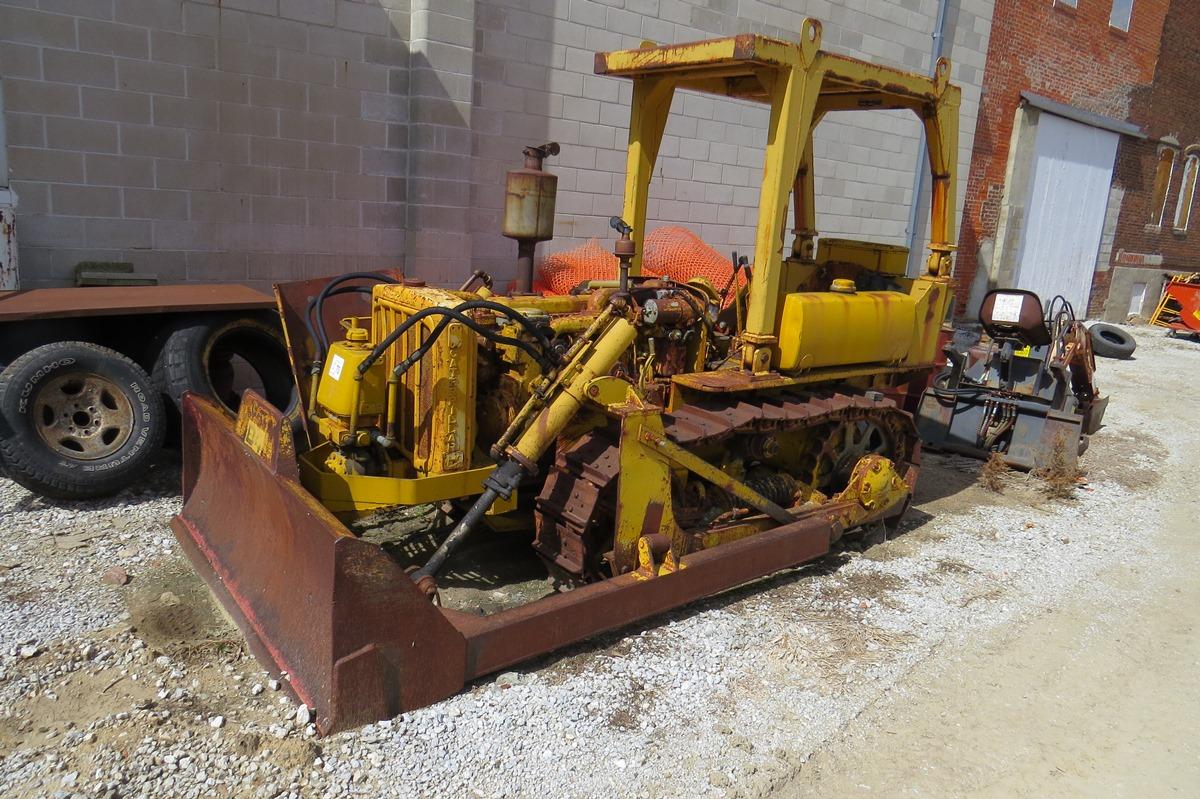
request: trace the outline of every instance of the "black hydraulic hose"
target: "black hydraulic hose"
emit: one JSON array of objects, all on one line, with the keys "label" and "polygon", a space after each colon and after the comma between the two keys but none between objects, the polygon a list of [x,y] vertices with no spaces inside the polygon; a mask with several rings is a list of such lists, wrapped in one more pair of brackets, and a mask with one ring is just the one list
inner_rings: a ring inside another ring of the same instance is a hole
[{"label": "black hydraulic hose", "polygon": [[317,348],[317,361],[322,363],[329,347],[329,341],[324,329],[323,318],[323,308],[325,299],[329,297],[336,286],[351,280],[372,280],[384,283],[395,284],[399,282],[395,279],[379,273],[367,272],[354,272],[338,276],[327,283],[316,297],[315,306],[317,321],[315,328],[320,335],[316,342]]},{"label": "black hydraulic hose", "polygon": [[[305,327],[315,346],[320,346],[320,340],[315,329],[321,324],[315,320],[314,315],[317,300],[315,296],[307,303],[304,321]],[[357,293],[370,294],[372,290],[370,286],[341,286],[329,292],[328,297],[351,293]],[[317,352],[315,360],[323,360],[324,352]]]},{"label": "black hydraulic hose", "polygon": [[[443,320],[436,325],[424,342],[393,368],[393,376],[398,378],[428,353],[452,319],[459,321],[478,334],[488,340],[496,343],[514,346],[529,354],[545,371],[552,369],[556,364],[552,357],[545,351],[521,340],[501,335],[480,325],[469,317],[453,314],[443,313]],[[451,309],[437,309],[443,311],[448,311]]]},{"label": "black hydraulic hose", "polygon": [[552,352],[550,342],[540,328],[526,317],[501,304],[484,300],[469,300],[453,308],[435,307],[425,308],[407,318],[378,343],[357,369],[361,375],[396,341],[421,320],[437,314],[448,318],[435,327],[427,341],[433,341],[444,330],[450,319],[462,322],[476,332],[494,342],[517,346],[545,365],[547,356],[539,353],[526,343],[514,338],[503,336],[485,329],[463,312],[470,310],[481,309],[497,311],[514,320],[533,335],[546,353]]},{"label": "black hydraulic hose", "polygon": [[411,575],[415,583],[425,578],[431,578],[469,535],[482,519],[496,499],[500,497],[508,499],[519,485],[525,472],[518,462],[505,459],[484,482],[484,491],[426,563]]}]

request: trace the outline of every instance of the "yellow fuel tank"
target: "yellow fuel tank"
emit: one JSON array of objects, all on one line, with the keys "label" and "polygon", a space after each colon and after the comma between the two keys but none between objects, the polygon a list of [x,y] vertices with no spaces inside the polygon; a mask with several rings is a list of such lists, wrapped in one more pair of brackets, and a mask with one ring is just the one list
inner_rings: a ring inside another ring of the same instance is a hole
[{"label": "yellow fuel tank", "polygon": [[[365,328],[351,328],[347,335],[352,339],[331,344],[318,387],[317,404],[334,416],[351,417],[355,399],[355,376],[359,366],[371,351],[372,347],[366,340],[368,332]],[[386,384],[385,365],[383,359],[378,359],[365,373],[358,389],[358,412],[361,417],[384,413],[386,394]]]},{"label": "yellow fuel tank", "polygon": [[900,362],[907,358],[913,344],[917,303],[908,295],[891,291],[877,291],[842,293],[831,292],[791,292],[785,298],[779,333],[780,370],[787,371],[833,366]]}]

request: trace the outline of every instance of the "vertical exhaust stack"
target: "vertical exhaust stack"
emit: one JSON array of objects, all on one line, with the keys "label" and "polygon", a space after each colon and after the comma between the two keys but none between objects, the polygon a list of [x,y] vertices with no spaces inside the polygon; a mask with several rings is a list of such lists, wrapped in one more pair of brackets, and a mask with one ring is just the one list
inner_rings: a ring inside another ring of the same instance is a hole
[{"label": "vertical exhaust stack", "polygon": [[558,176],[542,170],[544,159],[558,154],[561,150],[557,142],[550,142],[539,146],[528,146],[523,151],[525,159],[523,168],[509,171],[506,178],[506,190],[502,234],[518,242],[517,274],[515,294],[528,294],[532,292],[534,252],[537,243],[552,239]]}]

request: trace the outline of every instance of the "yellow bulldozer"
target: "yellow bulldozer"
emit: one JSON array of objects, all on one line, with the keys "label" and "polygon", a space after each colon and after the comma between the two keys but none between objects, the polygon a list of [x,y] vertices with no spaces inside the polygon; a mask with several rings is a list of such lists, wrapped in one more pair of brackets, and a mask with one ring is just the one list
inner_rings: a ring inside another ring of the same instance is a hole
[{"label": "yellow bulldozer", "polygon": [[[564,297],[529,293],[534,243],[548,238],[553,224],[554,177],[542,168],[558,145],[527,148],[525,167],[508,175],[504,232],[519,242],[517,291],[494,294],[491,278],[464,265],[465,283],[455,291],[390,273],[355,274],[276,287],[295,374],[305,406],[302,429],[248,391],[235,420],[201,396],[184,403],[184,507],[172,524],[182,545],[266,666],[283,673],[324,734],[380,719],[449,697],[466,682],[568,644],[824,555],[841,537],[894,525],[909,505],[918,468],[919,443],[912,417],[897,402],[898,392],[930,376],[949,302],[959,94],[942,59],[930,78],[822,51],[820,23],[807,20],[796,43],[754,35],[596,54],[596,73],[633,82],[623,211],[614,219],[616,267],[608,278],[586,281]],[[641,268],[649,189],[672,100],[683,91],[752,101],[770,108],[756,236],[747,282],[723,285],[644,274]],[[906,250],[870,243],[816,238],[812,131],[825,114],[906,108],[923,123],[932,188],[931,246],[922,275],[905,277]],[[459,562],[483,540],[499,542],[499,560],[537,559],[550,569],[544,592],[490,612],[455,606],[451,589],[473,575],[490,588],[500,586],[505,569]],[[386,546],[364,533],[364,518],[417,507],[443,508],[449,519],[427,549],[401,539]]]}]

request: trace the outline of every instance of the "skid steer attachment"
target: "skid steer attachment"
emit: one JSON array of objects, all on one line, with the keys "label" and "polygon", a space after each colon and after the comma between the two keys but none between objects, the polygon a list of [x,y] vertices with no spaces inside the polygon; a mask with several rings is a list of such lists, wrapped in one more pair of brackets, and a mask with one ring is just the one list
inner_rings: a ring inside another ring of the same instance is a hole
[{"label": "skid steer attachment", "polygon": [[[845,535],[861,533],[863,542],[895,526],[911,500],[921,451],[913,418],[897,406],[905,387],[926,383],[949,302],[959,93],[944,59],[930,78],[821,52],[820,23],[808,20],[797,44],[749,34],[707,42],[597,54],[596,72],[634,81],[623,216],[609,221],[617,234],[610,278],[583,277],[567,296],[529,294],[534,247],[551,236],[556,182],[543,163],[561,151],[555,142],[524,148],[524,165],[507,176],[503,234],[518,241],[516,294],[493,293],[493,278],[477,269],[455,291],[390,273],[357,273],[275,287],[292,366],[305,409],[299,431],[251,392],[234,419],[196,395],[184,401],[184,506],[172,526],[193,562],[269,669],[285,672],[299,699],[315,709],[317,728],[325,734],[420,707],[457,692],[468,680],[822,556]],[[735,257],[718,283],[640,274],[649,183],[676,89],[762,102],[770,108],[754,259]],[[932,180],[931,245],[923,275],[905,276],[906,250],[879,244],[816,238],[812,130],[823,115],[879,108],[908,110],[924,122]],[[390,512],[419,506],[453,516],[454,524],[418,530],[387,521]],[[789,205],[796,210],[790,247],[782,247]]]}]

